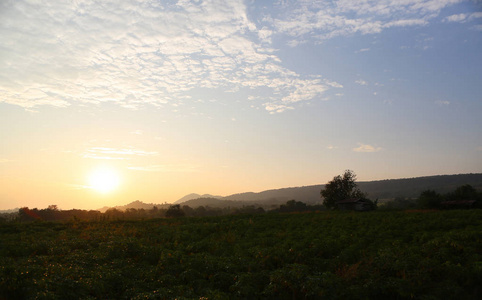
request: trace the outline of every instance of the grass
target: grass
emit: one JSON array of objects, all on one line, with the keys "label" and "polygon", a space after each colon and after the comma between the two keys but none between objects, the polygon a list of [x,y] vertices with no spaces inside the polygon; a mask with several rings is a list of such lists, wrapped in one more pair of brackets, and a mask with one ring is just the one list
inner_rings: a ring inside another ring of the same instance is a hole
[{"label": "grass", "polygon": [[9,223],[0,225],[0,299],[174,299],[227,299],[317,299],[321,298],[332,299],[480,299],[482,278],[482,210],[451,211],[371,212],[367,213],[335,212],[249,215],[197,218],[157,219],[138,221]]}]

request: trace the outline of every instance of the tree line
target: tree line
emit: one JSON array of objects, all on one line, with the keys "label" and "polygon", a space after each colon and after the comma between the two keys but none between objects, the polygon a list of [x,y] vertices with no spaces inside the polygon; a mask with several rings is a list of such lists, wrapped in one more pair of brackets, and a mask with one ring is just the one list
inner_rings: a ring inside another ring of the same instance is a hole
[{"label": "tree line", "polygon": [[93,221],[138,220],[158,218],[197,217],[250,214],[304,212],[312,211],[335,210],[339,209],[337,202],[352,198],[361,199],[369,205],[370,210],[378,209],[383,210],[430,209],[455,209],[482,208],[482,192],[467,184],[458,187],[453,191],[442,195],[434,190],[424,190],[416,199],[397,198],[378,206],[378,199],[374,200],[369,199],[367,194],[361,191],[356,184],[356,174],[350,170],[346,170],[344,174],[336,176],[326,184],[324,189],[320,193],[323,204],[311,205],[293,199],[281,205],[277,208],[267,211],[262,206],[248,205],[241,207],[224,207],[224,208],[205,206],[193,208],[187,205],[174,204],[166,208],[161,208],[154,206],[150,209],[143,209],[129,208],[122,210],[113,207],[103,213],[96,210],[82,210],[78,209],[66,210],[61,210],[55,205],[51,205],[44,209],[30,208],[26,207],[20,208],[17,213],[0,214],[0,222],[17,221],[21,222],[40,221],[69,221],[74,220]]},{"label": "tree line", "polygon": [[[414,199],[396,198],[392,201],[384,203],[380,208],[384,210],[424,209],[457,209],[482,208],[482,192],[478,192],[474,187],[468,184],[465,184],[458,187],[454,190],[444,194],[439,193],[434,190],[428,190],[422,191],[418,197]],[[342,201],[349,199],[360,199],[366,202],[373,209],[378,209],[378,199],[374,200],[368,199],[368,194],[361,191],[356,182],[356,174],[350,170],[346,170],[343,175],[335,176],[332,180],[327,183],[320,193],[323,200],[323,205],[329,209],[339,209],[338,204]]]},{"label": "tree line", "polygon": [[110,208],[103,213],[96,210],[80,210],[76,209],[70,210],[59,210],[56,205],[51,205],[47,208],[43,209],[23,207],[19,209],[18,213],[11,213],[0,218],[0,222],[15,221],[23,222],[40,221],[74,221],[78,220],[87,221],[102,221],[125,220],[139,220],[159,218],[200,217],[209,217],[246,214],[253,215],[259,214],[281,212],[281,213],[292,212],[320,211],[326,209],[321,205],[309,205],[303,202],[294,200],[291,200],[275,209],[267,211],[263,208],[259,206],[251,205],[233,208],[229,207],[221,208],[206,206],[200,206],[195,208],[185,205],[172,205],[167,208],[159,208],[153,205],[152,209],[143,209],[129,208],[125,210],[121,210],[116,208]]}]

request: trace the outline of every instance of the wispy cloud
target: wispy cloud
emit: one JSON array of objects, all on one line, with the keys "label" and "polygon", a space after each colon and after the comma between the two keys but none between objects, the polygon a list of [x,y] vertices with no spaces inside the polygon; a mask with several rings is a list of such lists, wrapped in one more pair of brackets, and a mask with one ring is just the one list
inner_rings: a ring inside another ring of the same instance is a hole
[{"label": "wispy cloud", "polygon": [[360,79],[358,80],[357,80],[354,82],[360,85],[368,85],[368,84],[365,80]]},{"label": "wispy cloud", "polygon": [[137,156],[151,156],[156,155],[159,153],[151,151],[147,151],[131,148],[120,148],[98,147],[93,147],[88,149],[81,155],[85,158],[97,159],[112,160],[126,160],[130,157]]},{"label": "wispy cloud", "polygon": [[284,5],[289,17],[284,16],[272,19],[273,26],[277,31],[289,35],[295,40],[305,40],[307,36],[320,42],[338,36],[347,36],[355,34],[375,34],[392,27],[423,26],[428,24],[430,20],[436,17],[443,8],[448,7],[463,0],[409,0],[405,1],[393,0],[366,0],[362,1],[340,0],[332,1],[286,1]]},{"label": "wispy cloud", "polygon": [[478,18],[482,18],[482,12],[474,12],[474,13],[467,14],[469,13],[464,13],[451,15],[445,18],[444,21],[449,22],[455,22],[464,23],[468,21],[471,21]]},{"label": "wispy cloud", "polygon": [[443,105],[445,106],[450,105],[450,102],[446,100],[439,100],[434,102],[438,105]]},{"label": "wispy cloud", "polygon": [[276,104],[266,103],[264,108],[272,114],[276,113],[280,113],[286,110],[293,109],[294,109],[293,107],[289,106]]},{"label": "wispy cloud", "polygon": [[268,88],[275,100],[267,100],[267,108],[273,105],[284,105],[316,98],[333,86],[323,79],[302,76],[282,66],[281,62],[270,45],[274,30],[266,26],[258,26],[248,18],[246,4],[242,1],[188,1],[166,2],[135,0],[123,1],[103,1],[101,6],[97,2],[83,1],[70,2],[44,0],[34,1],[18,1],[1,3],[0,34],[2,38],[2,66],[0,70],[0,101],[28,108],[44,105],[63,107],[75,104],[89,104],[114,103],[129,109],[136,109],[146,105],[161,106],[176,106],[183,99],[189,99],[194,88],[214,89],[229,92],[247,89],[253,95],[257,95],[257,88]]},{"label": "wispy cloud", "polygon": [[131,166],[127,168],[130,170],[136,171],[153,172],[164,172],[173,173],[171,172],[189,173],[198,172],[199,170],[198,166],[186,165],[180,164],[182,165],[162,165],[158,164],[160,165],[137,166]]},{"label": "wispy cloud", "polygon": [[352,150],[355,152],[378,152],[382,150],[382,148],[380,147],[376,147],[368,144],[358,143],[358,147],[353,148]]},{"label": "wispy cloud", "polygon": [[445,18],[445,21],[450,22],[465,22],[467,18],[468,14],[463,13],[461,14],[457,14],[449,16]]},{"label": "wispy cloud", "polygon": [[144,132],[141,130],[134,130],[136,131],[132,131],[129,133],[136,135],[142,135]]}]

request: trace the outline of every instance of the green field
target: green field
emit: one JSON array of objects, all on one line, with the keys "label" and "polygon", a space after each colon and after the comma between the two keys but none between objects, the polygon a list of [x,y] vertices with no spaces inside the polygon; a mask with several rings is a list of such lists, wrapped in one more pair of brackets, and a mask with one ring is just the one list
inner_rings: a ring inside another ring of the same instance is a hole
[{"label": "green field", "polygon": [[204,218],[157,219],[137,221],[5,223],[0,225],[0,299],[175,299],[434,299],[482,299],[482,210],[454,211],[421,211],[356,213],[327,211],[318,213],[245,215]]}]

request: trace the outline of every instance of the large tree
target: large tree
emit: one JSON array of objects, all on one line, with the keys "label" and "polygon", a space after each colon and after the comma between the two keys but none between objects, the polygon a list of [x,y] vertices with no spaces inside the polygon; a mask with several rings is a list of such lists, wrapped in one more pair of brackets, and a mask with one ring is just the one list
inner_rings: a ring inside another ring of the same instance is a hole
[{"label": "large tree", "polygon": [[350,170],[346,170],[343,175],[339,175],[334,177],[331,181],[326,184],[324,189],[320,193],[323,200],[323,205],[328,208],[333,208],[336,206],[336,202],[339,201],[354,198],[364,198],[367,196],[358,189],[356,182],[356,174]]},{"label": "large tree", "polygon": [[432,190],[426,190],[421,193],[418,199],[418,206],[421,208],[439,208],[443,200],[443,196],[437,193],[436,191]]},{"label": "large tree", "polygon": [[183,217],[185,216],[185,212],[182,210],[180,205],[178,204],[174,205],[171,205],[166,212],[165,216],[169,218]]}]

